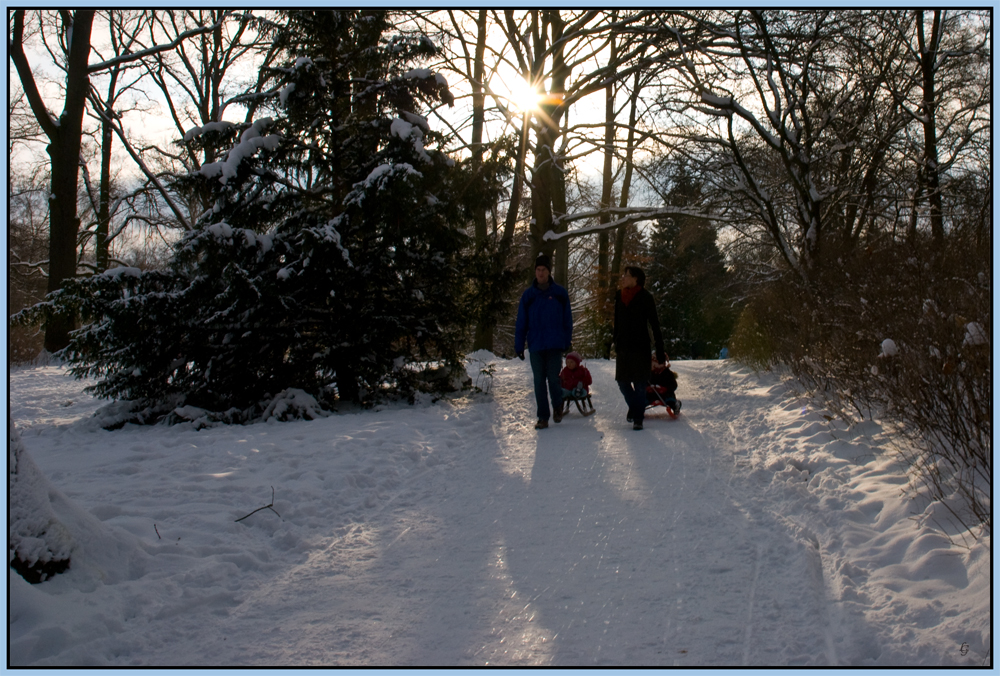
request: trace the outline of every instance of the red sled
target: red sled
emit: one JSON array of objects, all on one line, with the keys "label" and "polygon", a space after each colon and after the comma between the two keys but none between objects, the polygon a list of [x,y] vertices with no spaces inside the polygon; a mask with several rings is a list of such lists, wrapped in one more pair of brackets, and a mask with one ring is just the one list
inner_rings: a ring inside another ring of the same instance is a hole
[{"label": "red sled", "polygon": [[656,408],[662,406],[672,419],[676,419],[679,413],[681,406],[681,401],[674,399],[675,407],[668,403],[665,397],[667,391],[665,387],[650,385],[646,388],[647,403],[646,410],[648,411]]}]

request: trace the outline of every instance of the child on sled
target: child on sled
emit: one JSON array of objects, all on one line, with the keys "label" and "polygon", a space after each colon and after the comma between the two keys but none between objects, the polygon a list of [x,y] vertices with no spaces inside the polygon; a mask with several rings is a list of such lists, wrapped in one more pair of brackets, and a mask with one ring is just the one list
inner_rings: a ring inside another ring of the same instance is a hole
[{"label": "child on sled", "polygon": [[566,410],[568,411],[570,402],[574,401],[585,416],[594,412],[593,407],[590,401],[589,387],[592,383],[592,377],[588,369],[582,365],[582,357],[574,351],[566,355],[566,363],[559,375],[563,392]]},{"label": "child on sled", "polygon": [[676,399],[677,375],[669,367],[669,356],[662,364],[657,362],[655,353],[652,357],[652,372],[647,390],[647,400],[649,404],[664,404],[672,410],[674,414],[678,413],[681,407],[681,402]]}]

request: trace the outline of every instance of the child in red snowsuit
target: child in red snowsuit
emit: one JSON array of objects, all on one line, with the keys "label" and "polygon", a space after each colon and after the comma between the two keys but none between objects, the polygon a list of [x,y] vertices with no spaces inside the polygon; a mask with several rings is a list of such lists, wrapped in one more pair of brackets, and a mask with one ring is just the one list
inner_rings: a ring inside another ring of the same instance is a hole
[{"label": "child in red snowsuit", "polygon": [[569,353],[566,357],[566,365],[559,374],[564,398],[575,397],[582,397],[589,393],[589,387],[592,383],[592,378],[588,369],[582,365],[582,357],[575,351]]}]

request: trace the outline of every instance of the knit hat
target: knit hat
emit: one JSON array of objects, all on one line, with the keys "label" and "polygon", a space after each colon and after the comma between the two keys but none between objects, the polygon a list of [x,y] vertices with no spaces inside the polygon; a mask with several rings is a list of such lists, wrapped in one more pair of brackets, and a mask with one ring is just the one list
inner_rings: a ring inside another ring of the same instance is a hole
[{"label": "knit hat", "polygon": [[552,267],[551,262],[548,256],[541,254],[536,258],[535,264],[535,268],[542,266],[548,269],[551,275]]},{"label": "knit hat", "polygon": [[567,360],[571,359],[575,361],[578,366],[582,363],[583,359],[579,353],[574,351],[567,354],[566,357]]}]

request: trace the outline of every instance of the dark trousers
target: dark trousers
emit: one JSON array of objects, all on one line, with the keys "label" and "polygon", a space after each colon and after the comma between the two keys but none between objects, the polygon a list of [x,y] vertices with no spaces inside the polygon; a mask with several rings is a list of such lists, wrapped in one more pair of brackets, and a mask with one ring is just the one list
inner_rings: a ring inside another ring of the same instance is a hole
[{"label": "dark trousers", "polygon": [[628,406],[628,415],[636,422],[642,423],[647,402],[646,393],[647,382],[644,380],[633,381],[623,380],[617,380],[619,388]]},{"label": "dark trousers", "polygon": [[562,365],[562,350],[558,349],[529,351],[529,357],[534,379],[534,391],[536,399],[538,419],[548,421],[551,414],[548,400],[551,396],[552,410],[561,410],[563,402],[561,382],[559,376]]}]

